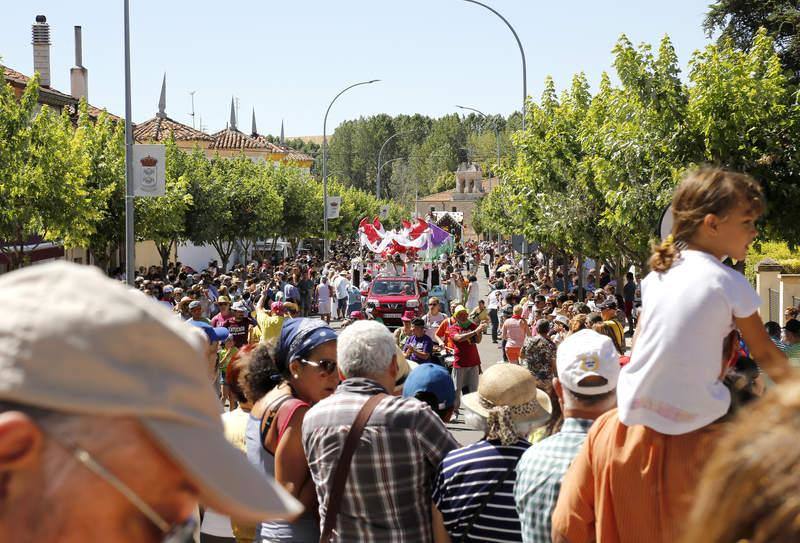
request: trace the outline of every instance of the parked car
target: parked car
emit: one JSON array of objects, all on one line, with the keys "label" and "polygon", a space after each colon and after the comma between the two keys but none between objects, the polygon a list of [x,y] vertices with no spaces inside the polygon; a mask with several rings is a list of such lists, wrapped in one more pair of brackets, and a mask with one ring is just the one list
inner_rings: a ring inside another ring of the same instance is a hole
[{"label": "parked car", "polygon": [[373,316],[382,319],[387,326],[393,327],[402,325],[401,318],[404,312],[413,309],[416,315],[423,315],[427,293],[423,284],[413,277],[391,276],[379,276],[371,282],[369,288],[361,293],[365,300],[366,304],[374,304]]}]

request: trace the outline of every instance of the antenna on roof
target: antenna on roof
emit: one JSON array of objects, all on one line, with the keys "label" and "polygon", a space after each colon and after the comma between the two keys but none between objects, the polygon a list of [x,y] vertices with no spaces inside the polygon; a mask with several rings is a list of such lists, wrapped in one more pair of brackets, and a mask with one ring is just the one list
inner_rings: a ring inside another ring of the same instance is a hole
[{"label": "antenna on roof", "polygon": [[190,115],[192,119],[192,128],[195,128],[195,113],[194,96],[196,92],[196,91],[192,90],[194,91],[189,91],[189,93],[191,97],[191,111]]}]

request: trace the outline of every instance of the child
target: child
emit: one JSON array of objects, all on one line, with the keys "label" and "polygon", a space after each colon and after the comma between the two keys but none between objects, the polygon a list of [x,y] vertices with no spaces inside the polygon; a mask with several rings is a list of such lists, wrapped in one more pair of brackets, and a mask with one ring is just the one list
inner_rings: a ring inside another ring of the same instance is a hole
[{"label": "child", "polygon": [[238,405],[225,378],[228,367],[230,363],[238,353],[238,349],[235,345],[234,339],[231,334],[224,343],[224,347],[219,350],[219,369],[221,389],[223,402],[227,401],[229,406],[229,410],[233,411]]},{"label": "child", "polygon": [[759,297],[744,276],[721,262],[727,255],[739,261],[744,260],[749,245],[757,235],[755,222],[764,210],[764,199],[759,185],[747,175],[718,169],[701,169],[688,175],[677,188],[672,201],[674,223],[671,236],[655,249],[650,261],[652,271],[642,282],[642,307],[630,363],[622,370],[618,385],[619,420],[626,425],[644,425],[662,434],[679,435],[697,430],[725,415],[732,400],[722,380],[725,370],[720,363],[722,340],[736,327],[740,329],[754,359],[777,381],[789,374],[788,360],[770,340],[758,315]]}]

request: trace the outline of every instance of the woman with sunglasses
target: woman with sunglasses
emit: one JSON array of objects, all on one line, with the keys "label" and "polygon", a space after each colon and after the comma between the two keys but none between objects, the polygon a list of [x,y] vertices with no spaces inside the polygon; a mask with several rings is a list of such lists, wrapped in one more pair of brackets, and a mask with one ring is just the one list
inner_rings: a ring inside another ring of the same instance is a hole
[{"label": "woman with sunglasses", "polygon": [[336,333],[320,319],[296,318],[284,322],[277,347],[274,379],[283,382],[254,405],[247,427],[247,451],[250,462],[262,468],[305,506],[305,513],[294,522],[274,521],[262,522],[256,541],[263,543],[289,541],[303,543],[317,543],[320,537],[315,488],[301,441],[301,430],[303,419],[310,406],[333,393],[339,382],[336,354]]}]

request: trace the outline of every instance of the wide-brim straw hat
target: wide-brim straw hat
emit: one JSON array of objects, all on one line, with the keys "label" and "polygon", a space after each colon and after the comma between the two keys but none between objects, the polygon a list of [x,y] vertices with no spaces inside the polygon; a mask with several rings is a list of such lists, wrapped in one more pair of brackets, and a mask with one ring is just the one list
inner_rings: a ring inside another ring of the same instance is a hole
[{"label": "wide-brim straw hat", "polygon": [[533,422],[543,424],[549,419],[552,407],[548,394],[536,387],[536,378],[525,368],[516,364],[504,363],[494,365],[486,370],[480,377],[478,391],[463,396],[462,403],[469,409],[484,418],[488,418],[490,409],[505,406],[513,407],[512,419],[516,421]]}]

